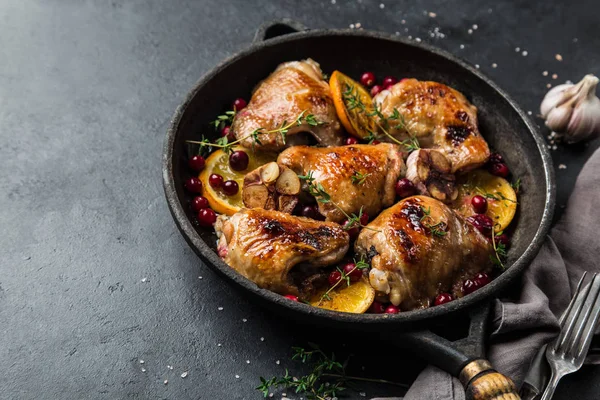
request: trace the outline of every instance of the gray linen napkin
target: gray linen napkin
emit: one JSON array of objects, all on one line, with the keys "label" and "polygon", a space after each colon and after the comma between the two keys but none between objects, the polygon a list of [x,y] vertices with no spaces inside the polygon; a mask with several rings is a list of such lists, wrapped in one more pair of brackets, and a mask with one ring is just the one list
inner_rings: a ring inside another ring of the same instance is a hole
[{"label": "gray linen napkin", "polygon": [[[532,360],[542,345],[552,339],[558,331],[557,315],[561,314],[568,305],[572,293],[583,271],[600,272],[597,256],[600,252],[600,242],[597,231],[600,224],[600,150],[597,150],[588,161],[580,173],[564,214],[551,231],[538,255],[525,272],[520,283],[522,289],[515,298],[496,300],[493,316],[492,329],[487,357],[498,371],[512,378],[519,388]],[[418,377],[405,396],[404,400],[434,399],[439,400],[465,400],[464,392],[459,381],[436,367],[428,366]]]}]

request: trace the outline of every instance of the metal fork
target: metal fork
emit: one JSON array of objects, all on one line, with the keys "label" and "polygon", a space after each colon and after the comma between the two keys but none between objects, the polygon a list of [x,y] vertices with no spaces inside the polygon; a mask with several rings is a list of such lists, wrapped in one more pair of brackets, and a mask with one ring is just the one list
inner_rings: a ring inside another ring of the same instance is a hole
[{"label": "metal fork", "polygon": [[582,288],[587,272],[585,272],[579,282],[574,296],[560,321],[561,330],[557,339],[549,345],[546,351],[546,357],[551,367],[551,378],[540,400],[550,400],[554,393],[560,379],[564,376],[580,369],[587,354],[600,313],[600,275],[594,273],[591,281],[586,287]]}]

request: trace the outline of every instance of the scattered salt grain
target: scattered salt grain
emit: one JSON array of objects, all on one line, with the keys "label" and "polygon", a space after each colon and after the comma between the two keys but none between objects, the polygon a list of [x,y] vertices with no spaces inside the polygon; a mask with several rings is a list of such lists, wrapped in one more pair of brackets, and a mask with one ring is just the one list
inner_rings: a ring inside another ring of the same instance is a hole
[{"label": "scattered salt grain", "polygon": [[436,18],[437,16],[437,14],[433,12],[430,12],[429,11],[428,16],[432,18]]},{"label": "scattered salt grain", "polygon": [[276,362],[274,362],[278,365],[280,365],[280,360],[276,360]]},{"label": "scattered salt grain", "polygon": [[249,364],[250,364],[250,360],[246,360],[246,363]]},{"label": "scattered salt grain", "polygon": [[275,395],[273,393],[269,393],[269,397],[271,398]]},{"label": "scattered salt grain", "polygon": [[180,375],[182,379],[183,378],[186,378],[188,376],[188,372],[186,372],[188,371],[184,372]]},{"label": "scattered salt grain", "polygon": [[475,64],[475,66],[478,70],[480,68],[479,64]]},{"label": "scattered salt grain", "polygon": [[402,21],[401,19],[401,24],[405,24],[406,22],[407,21],[403,19]]},{"label": "scattered salt grain", "polygon": [[564,164],[559,164],[558,168],[561,169],[567,169],[567,166]]},{"label": "scattered salt grain", "polygon": [[497,68],[498,65],[495,63],[493,63],[492,66],[492,68]]},{"label": "scattered salt grain", "polygon": [[468,34],[472,34],[473,32],[473,30],[472,29],[468,29],[467,33],[468,31]]},{"label": "scattered salt grain", "polygon": [[355,29],[356,27],[357,29],[361,27],[361,23],[359,22],[358,21],[355,25]]},{"label": "scattered salt grain", "polygon": [[528,53],[525,49],[522,53],[523,56],[527,56],[528,54]]},{"label": "scattered salt grain", "polygon": [[562,61],[563,59],[563,58],[560,54],[556,54],[555,57],[556,60],[558,61]]},{"label": "scattered salt grain", "polygon": [[141,368],[141,372],[146,372],[146,369],[145,368]]},{"label": "scattered salt grain", "polygon": [[140,364],[144,364],[145,361],[141,359],[139,361]]},{"label": "scattered salt grain", "polygon": [[516,47],[515,50],[515,52],[519,52],[521,50],[520,47]]},{"label": "scattered salt grain", "polygon": [[558,77],[558,75],[557,74],[553,74],[552,77],[552,79],[557,79]]},{"label": "scattered salt grain", "polygon": [[222,307],[218,307],[218,310],[221,311],[225,308]]},{"label": "scattered salt grain", "polygon": [[364,392],[359,392],[359,395],[362,397],[366,397],[366,393]]},{"label": "scattered salt grain", "polygon": [[141,282],[145,283],[146,282],[148,281],[148,278],[144,278],[140,280],[142,281]]},{"label": "scattered salt grain", "polygon": [[217,344],[218,347],[222,347],[222,344],[220,343]]},{"label": "scattered salt grain", "polygon": [[409,35],[408,38],[410,40],[412,40],[412,36]]},{"label": "scattered salt grain", "polygon": [[384,9],[385,8],[385,4],[381,3],[380,3],[379,7],[380,9]]},{"label": "scattered salt grain", "polygon": [[237,379],[241,378],[240,377],[240,376],[236,374],[235,377]]},{"label": "scattered salt grain", "polygon": [[557,150],[557,145],[553,145],[552,148],[552,150]]},{"label": "scattered salt grain", "polygon": [[543,71],[542,74],[544,76],[548,76],[548,71]]},{"label": "scattered salt grain", "polygon": [[546,86],[547,88],[551,88],[552,86],[549,82]]},{"label": "scattered salt grain", "polygon": [[264,342],[266,340],[264,339],[266,338],[262,337],[259,339]]},{"label": "scattered salt grain", "polygon": [[418,37],[414,39],[418,42],[421,42],[421,39]]},{"label": "scattered salt grain", "polygon": [[244,318],[242,320],[244,323],[248,321],[246,320],[248,319]]},{"label": "scattered salt grain", "polygon": [[202,280],[204,278],[202,276],[198,276],[198,279]]},{"label": "scattered salt grain", "polygon": [[458,47],[460,47],[460,49],[464,49],[465,48],[464,44],[462,44]]},{"label": "scattered salt grain", "polygon": [[397,31],[395,33],[396,36],[400,35],[400,33],[401,32]]},{"label": "scattered salt grain", "polygon": [[532,111],[527,111],[528,115],[532,115]]},{"label": "scattered salt grain", "polygon": [[331,0],[331,4],[336,4],[336,0]]},{"label": "scattered salt grain", "polygon": [[352,29],[354,29],[354,24],[350,24],[349,27]]},{"label": "scattered salt grain", "polygon": [[166,378],[163,383],[165,384],[163,385],[167,385],[168,384],[168,380]]},{"label": "scattered salt grain", "polygon": [[473,30],[477,30],[478,29],[478,25],[477,24],[473,24],[472,27]]}]

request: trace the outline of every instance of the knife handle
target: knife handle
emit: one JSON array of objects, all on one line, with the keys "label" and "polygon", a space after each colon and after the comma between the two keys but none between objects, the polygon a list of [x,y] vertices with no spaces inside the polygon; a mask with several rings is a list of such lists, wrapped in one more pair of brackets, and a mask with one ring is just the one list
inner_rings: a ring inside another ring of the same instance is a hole
[{"label": "knife handle", "polygon": [[478,359],[470,362],[461,370],[459,378],[465,389],[467,400],[519,400],[520,398],[515,385],[511,379],[501,374],[493,369],[489,361],[482,359]]}]

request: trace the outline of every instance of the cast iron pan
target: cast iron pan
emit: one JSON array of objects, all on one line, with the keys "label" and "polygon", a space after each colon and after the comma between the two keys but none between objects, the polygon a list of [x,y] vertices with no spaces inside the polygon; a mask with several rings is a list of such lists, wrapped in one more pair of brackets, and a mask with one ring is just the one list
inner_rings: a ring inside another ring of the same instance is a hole
[{"label": "cast iron pan", "polygon": [[[191,247],[208,266],[268,307],[297,321],[344,329],[375,331],[413,349],[428,361],[461,378],[471,398],[490,398],[490,392],[506,392],[515,399],[513,382],[494,372],[486,361],[482,360],[486,323],[490,301],[517,279],[539,250],[549,227],[554,208],[555,186],[551,159],[541,136],[519,106],[483,74],[466,63],[439,49],[385,34],[365,31],[331,30],[309,30],[291,21],[280,21],[264,25],[259,29],[251,46],[230,58],[201,78],[177,110],[167,135],[163,157],[163,176],[165,193],[170,210],[179,229]],[[520,177],[522,182],[518,211],[506,270],[490,284],[468,296],[441,306],[393,315],[351,314],[333,312],[290,301],[270,291],[261,289],[226,265],[216,254],[216,237],[212,229],[195,228],[188,203],[190,198],[183,189],[183,181],[188,177],[186,140],[198,140],[200,134],[218,136],[208,124],[236,97],[249,98],[253,87],[284,61],[305,59],[309,57],[319,62],[324,72],[329,73],[337,69],[355,78],[368,69],[378,76],[390,75],[442,82],[462,92],[477,106],[481,132],[491,146],[503,155],[515,177]],[[468,336],[457,341],[450,341],[428,329],[434,325],[440,326],[460,315],[469,315],[471,322]]]}]

